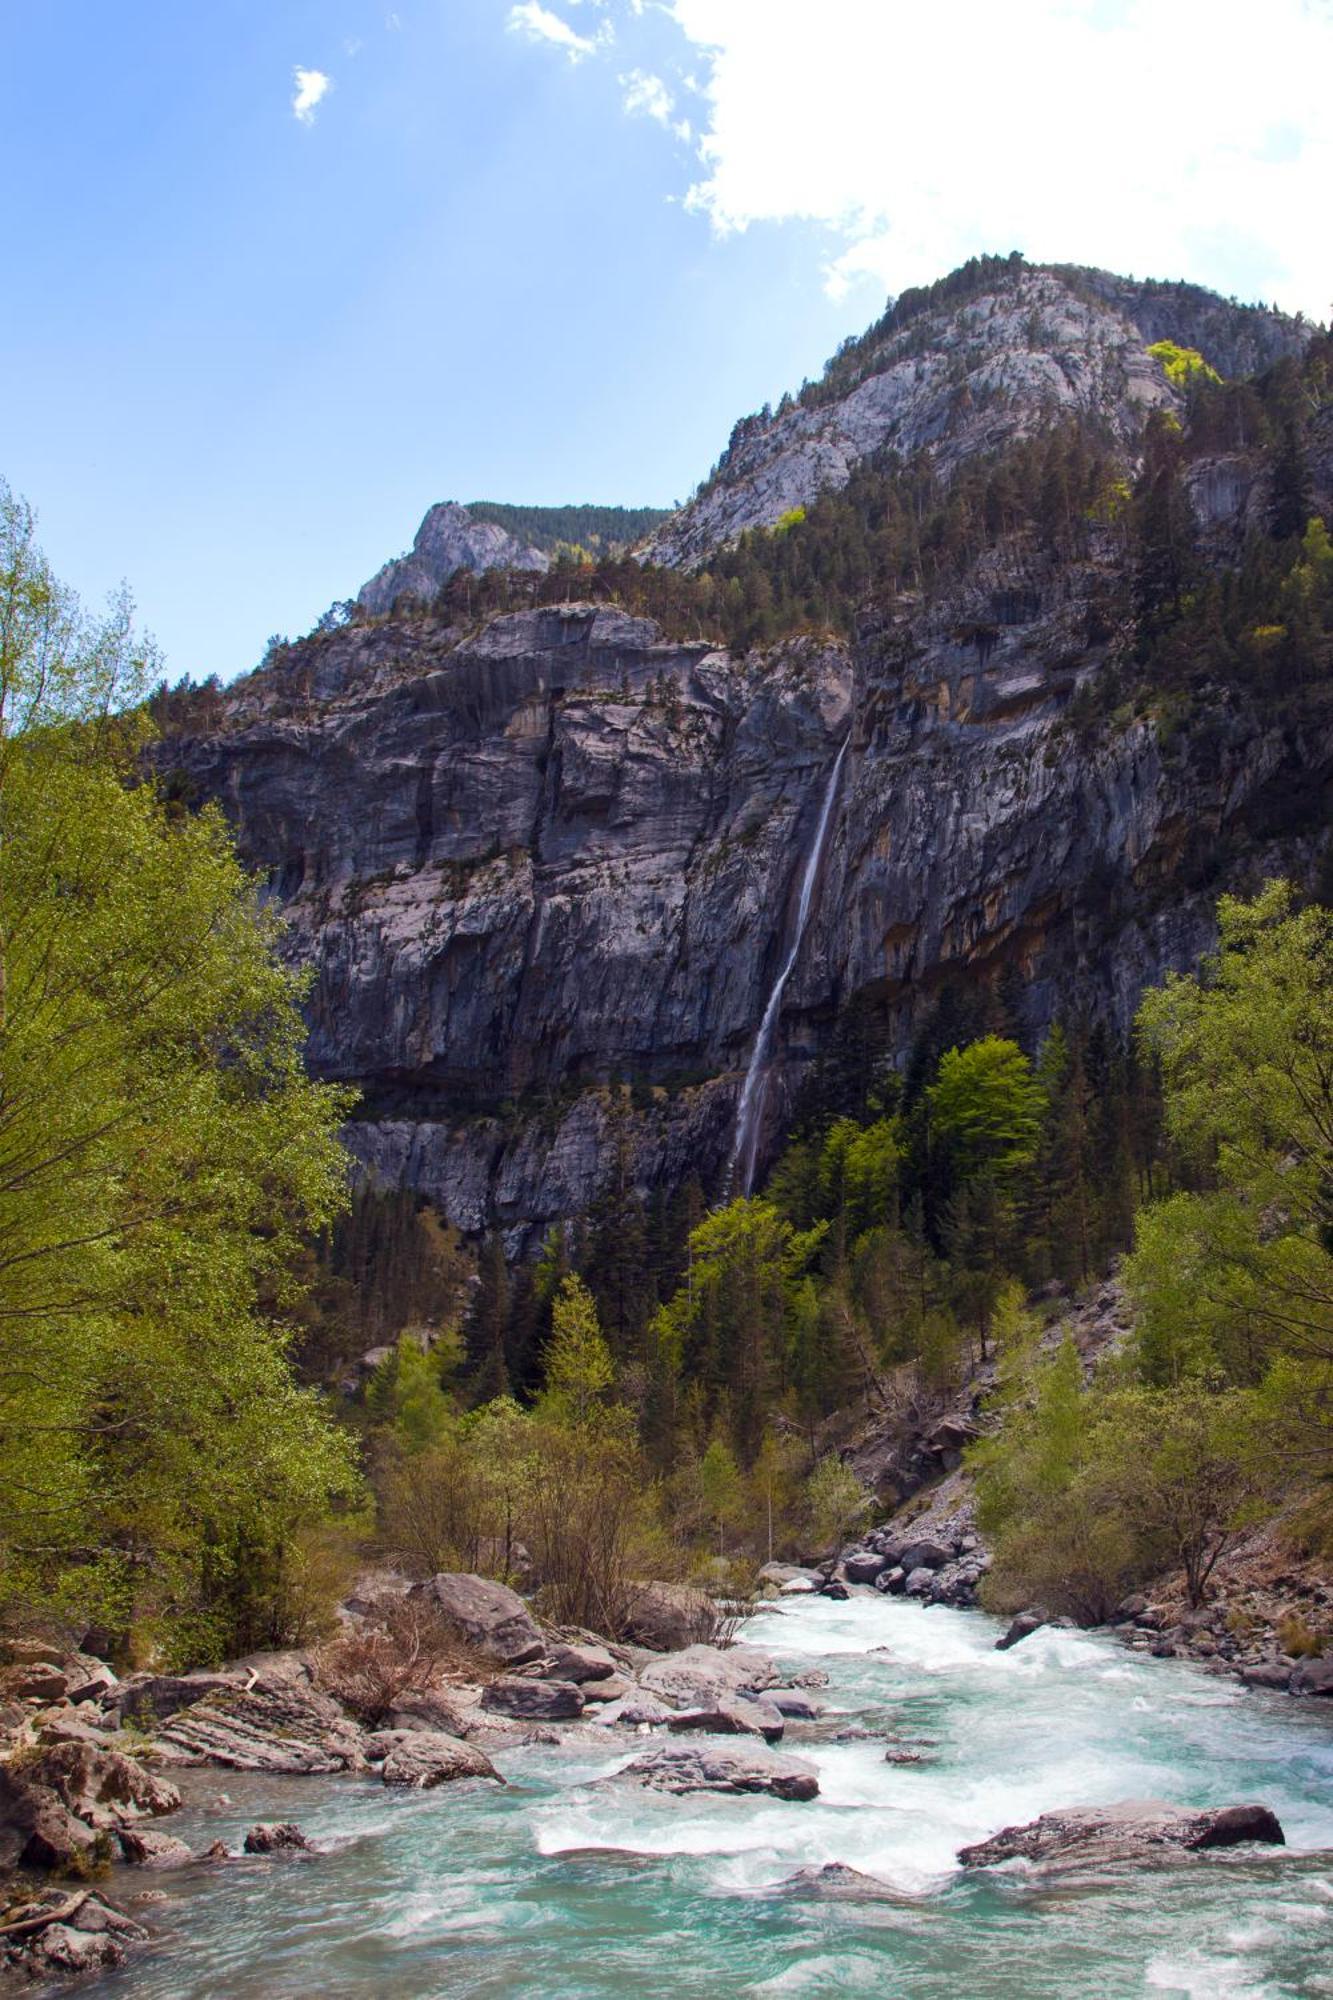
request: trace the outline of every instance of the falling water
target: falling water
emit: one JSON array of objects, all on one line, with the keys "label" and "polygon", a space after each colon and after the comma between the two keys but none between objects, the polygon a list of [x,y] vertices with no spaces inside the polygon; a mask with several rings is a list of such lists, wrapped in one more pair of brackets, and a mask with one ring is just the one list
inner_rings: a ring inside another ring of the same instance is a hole
[{"label": "falling water", "polygon": [[815,834],[802,877],[796,921],[791,944],[771,992],[756,1037],[739,1102],[729,1176],[731,1191],[748,1196],[753,1184],[767,1091],[769,1053],[780,1010],[784,990],[797,960],[807,926],[830,830],[842,767],[850,740],[850,734],[839,749],[824,793]]}]

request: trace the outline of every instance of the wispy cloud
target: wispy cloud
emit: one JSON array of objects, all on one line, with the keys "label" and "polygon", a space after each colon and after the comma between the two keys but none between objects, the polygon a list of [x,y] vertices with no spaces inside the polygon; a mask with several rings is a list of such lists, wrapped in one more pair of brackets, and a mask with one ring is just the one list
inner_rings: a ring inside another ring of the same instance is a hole
[{"label": "wispy cloud", "polygon": [[623,104],[627,114],[647,116],[686,142],[692,137],[689,120],[675,118],[675,99],[662,78],[638,68],[618,77],[624,93]]},{"label": "wispy cloud", "polygon": [[511,8],[507,22],[509,32],[516,33],[531,41],[551,45],[561,50],[571,62],[576,63],[593,54],[612,37],[609,22],[593,37],[581,34],[567,21],[541,4],[539,0],[522,0]]},{"label": "wispy cloud", "polygon": [[332,86],[332,77],[317,69],[308,69],[297,65],[294,71],[295,88],[291,102],[292,111],[298,121],[308,126],[313,124],[317,109]]},{"label": "wispy cloud", "polygon": [[[623,108],[685,138],[679,105],[698,129],[698,171],[685,199],[722,236],[766,223],[811,223],[824,233],[824,284],[836,298],[857,286],[892,291],[927,281],[979,250],[1018,247],[1034,258],[1092,262],[1139,274],[1181,276],[1325,317],[1330,287],[1324,189],[1333,183],[1333,129],[1326,86],[1333,69],[1333,0],[1267,0],[1260,34],[1250,0],[1040,0],[954,0],[952,7],[909,6],[902,0],[669,0],[582,0],[578,19],[600,18],[593,37],[533,1],[511,9],[508,25],[579,60],[609,45],[646,59],[620,75]],[[1094,106],[1128,106],[1136,139]],[[663,47],[666,23],[680,35],[677,61]]]}]

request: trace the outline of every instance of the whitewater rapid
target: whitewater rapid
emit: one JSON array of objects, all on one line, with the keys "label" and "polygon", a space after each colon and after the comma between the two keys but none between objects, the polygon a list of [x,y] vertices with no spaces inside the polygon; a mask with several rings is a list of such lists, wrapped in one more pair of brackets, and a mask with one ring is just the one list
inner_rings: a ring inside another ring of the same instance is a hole
[{"label": "whitewater rapid", "polygon": [[[646,1745],[581,1730],[563,1744],[514,1750],[496,1758],[510,1784],[398,1796],[364,1780],[272,1780],[201,1774],[180,1831],[193,1841],[238,1838],[256,1818],[293,1817],[328,1851],[309,1861],[237,1863],[190,1881],[158,1878],[169,1900],[148,1913],[166,1932],[161,1948],[93,1989],[143,2000],[254,2000],[313,1995],[381,2000],[524,1994],[547,2000],[637,1995],[868,1994],[947,2000],[1168,1993],[1268,2000],[1333,1992],[1333,1707],[1256,1694],[1183,1664],[1132,1656],[1106,1636],[1045,1630],[1005,1654],[993,1650],[998,1626],[984,1615],[867,1596],[789,1600],[751,1620],[742,1637],[771,1651],[786,1677],[822,1670],[820,1721],[790,1728],[785,1748],[816,1763],[822,1795],[806,1805],[750,1796],[674,1798],[615,1783],[615,1773]],[[1152,1795],[1188,1806],[1257,1800],[1275,1809],[1291,1843],[1287,1852],[1231,1854],[1052,1889],[1020,1871],[960,1872],[957,1847],[1047,1809]],[[880,1887],[832,1897],[791,1876],[834,1862],[873,1878]]]}]

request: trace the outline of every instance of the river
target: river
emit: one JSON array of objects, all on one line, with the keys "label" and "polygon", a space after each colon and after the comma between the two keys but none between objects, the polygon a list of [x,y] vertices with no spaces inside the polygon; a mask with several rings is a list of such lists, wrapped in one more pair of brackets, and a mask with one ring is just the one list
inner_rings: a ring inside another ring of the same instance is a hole
[{"label": "river", "polygon": [[[402,1795],[365,1780],[243,1778],[217,1772],[188,1774],[194,1801],[170,1826],[194,1843],[239,1839],[256,1818],[294,1818],[327,1852],[157,1877],[120,1874],[115,1890],[161,1887],[167,1900],[144,1911],[163,1942],[90,1990],[104,2000],[418,2000],[524,1995],[536,2000],[629,2000],[629,1996],[874,1994],[878,2000],[1034,2000],[1034,1996],[1178,1995],[1251,2000],[1333,1994],[1333,1705],[1254,1693],[1183,1664],[1130,1655],[1108,1636],[1044,1630],[1006,1654],[994,1651],[997,1623],[983,1615],[869,1597],[791,1599],[751,1620],[742,1637],[773,1652],[786,1673],[819,1666],[829,1675],[820,1723],[790,1726],[783,1748],[816,1762],[822,1796],[805,1805],[752,1797],[674,1798],[601,1782],[646,1746],[640,1738],[508,1751],[495,1759],[510,1782]],[[1278,1812],[1290,1846],[1043,1885],[1010,1870],[963,1875],[952,1859],[959,1845],[1057,1806],[1154,1796],[1187,1805],[1261,1801]],[[796,1871],[832,1861],[879,1878],[880,1892],[835,1895],[782,1885]]]}]

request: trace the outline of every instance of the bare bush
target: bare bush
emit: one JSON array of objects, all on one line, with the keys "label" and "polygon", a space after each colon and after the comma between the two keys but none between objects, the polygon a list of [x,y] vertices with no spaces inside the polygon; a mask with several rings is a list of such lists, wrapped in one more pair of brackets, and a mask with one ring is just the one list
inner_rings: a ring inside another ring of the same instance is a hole
[{"label": "bare bush", "polygon": [[407,1696],[422,1694],[448,1681],[485,1682],[495,1675],[495,1664],[467,1645],[433,1606],[413,1597],[386,1597],[377,1603],[372,1616],[349,1628],[315,1655],[314,1680],[367,1726],[379,1727]]}]

